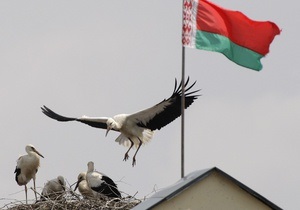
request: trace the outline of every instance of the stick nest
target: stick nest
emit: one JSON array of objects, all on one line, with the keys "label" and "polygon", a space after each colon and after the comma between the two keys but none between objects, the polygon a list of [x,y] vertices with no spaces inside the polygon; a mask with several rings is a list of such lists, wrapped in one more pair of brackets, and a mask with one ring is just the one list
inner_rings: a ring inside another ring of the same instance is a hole
[{"label": "stick nest", "polygon": [[15,201],[5,205],[5,206],[0,209],[19,210],[66,210],[70,209],[75,210],[118,210],[127,210],[131,209],[137,205],[142,201],[131,196],[128,196],[124,198],[119,199],[119,198],[110,199],[106,197],[102,197],[89,199],[84,199],[81,195],[77,194],[73,191],[68,191],[62,196],[52,199],[47,198],[43,200],[39,200],[31,204],[25,204],[24,205],[25,201]]}]

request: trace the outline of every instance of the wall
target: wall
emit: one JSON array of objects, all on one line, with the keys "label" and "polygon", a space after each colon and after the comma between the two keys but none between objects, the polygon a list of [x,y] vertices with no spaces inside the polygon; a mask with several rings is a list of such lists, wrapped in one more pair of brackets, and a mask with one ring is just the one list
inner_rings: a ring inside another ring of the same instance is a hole
[{"label": "wall", "polygon": [[272,209],[242,189],[230,180],[223,176],[217,172],[214,172],[204,179],[190,187],[174,197],[164,202],[153,208],[155,210],[220,210],[218,209],[227,210],[232,210],[236,209],[241,210],[265,210]]}]

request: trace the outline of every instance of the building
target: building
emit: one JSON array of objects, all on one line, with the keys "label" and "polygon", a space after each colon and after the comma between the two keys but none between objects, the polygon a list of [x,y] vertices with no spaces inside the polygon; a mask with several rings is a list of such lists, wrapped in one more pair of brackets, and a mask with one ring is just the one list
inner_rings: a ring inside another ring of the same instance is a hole
[{"label": "building", "polygon": [[272,209],[277,210],[282,209],[240,182],[216,167],[214,168],[196,171],[189,174],[181,179],[173,185],[159,191],[149,198],[132,209],[135,210],[144,210],[148,209],[157,210],[218,210],[268,210]]}]

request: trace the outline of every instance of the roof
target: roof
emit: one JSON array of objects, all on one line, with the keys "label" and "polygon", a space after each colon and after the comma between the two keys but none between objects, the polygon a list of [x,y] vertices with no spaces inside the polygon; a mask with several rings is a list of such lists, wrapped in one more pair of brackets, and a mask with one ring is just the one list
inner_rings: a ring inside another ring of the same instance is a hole
[{"label": "roof", "polygon": [[143,202],[133,208],[132,210],[142,210],[149,209],[156,206],[161,203],[172,198],[189,187],[198,182],[202,180],[208,176],[213,172],[217,172],[221,174],[232,181],[238,186],[271,208],[275,210],[282,210],[282,209],[259,194],[240,182],[224,172],[216,167],[195,171],[182,178],[177,182],[174,184],[159,191]]}]

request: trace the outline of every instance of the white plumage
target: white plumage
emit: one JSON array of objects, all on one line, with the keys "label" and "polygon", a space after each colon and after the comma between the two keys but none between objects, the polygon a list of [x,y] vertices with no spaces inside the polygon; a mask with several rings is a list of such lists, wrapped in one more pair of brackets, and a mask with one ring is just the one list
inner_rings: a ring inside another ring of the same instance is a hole
[{"label": "white plumage", "polygon": [[104,174],[94,170],[94,163],[91,161],[87,163],[88,167],[88,168],[86,176],[87,183],[90,188],[94,191],[102,195],[106,196],[110,198],[121,198],[121,195],[119,191],[118,190],[117,185],[113,182],[114,181]]},{"label": "white plumage", "polygon": [[27,198],[27,183],[32,179],[33,179],[34,187],[34,191],[36,200],[37,200],[36,189],[35,181],[36,179],[36,174],[40,165],[40,160],[39,156],[44,158],[35,148],[33,145],[30,144],[25,147],[27,154],[19,157],[17,161],[17,165],[15,171],[14,170],[15,175],[15,179],[17,183],[21,186],[24,185],[25,187],[26,205],[28,203]]},{"label": "white plumage", "polygon": [[[66,117],[58,114],[54,112],[46,106],[41,107],[43,113],[49,117],[58,121],[66,122],[67,121],[78,121],[89,125],[98,128],[106,129],[106,136],[110,130],[117,131],[121,133],[116,140],[119,144],[130,147],[125,154],[123,160],[127,160],[129,157],[128,153],[134,144],[137,149],[133,157],[132,165],[134,166],[136,162],[136,155],[142,144],[144,144],[151,140],[154,130],[158,129],[158,130],[167,125],[181,115],[181,108],[182,84],[178,88],[176,79],[175,81],[175,87],[173,93],[170,97],[151,107],[133,114],[119,114],[111,118],[105,117],[93,117],[83,116],[78,118]],[[184,85],[186,90],[185,97],[185,108],[191,105],[199,95],[192,95],[198,91],[187,92],[197,83],[195,81],[191,86],[187,87],[189,81],[189,77]]]},{"label": "white plumage", "polygon": [[62,198],[62,197],[65,192],[65,180],[63,176],[58,176],[57,178],[50,180],[45,184],[41,194],[41,200],[49,199],[54,200]]}]

